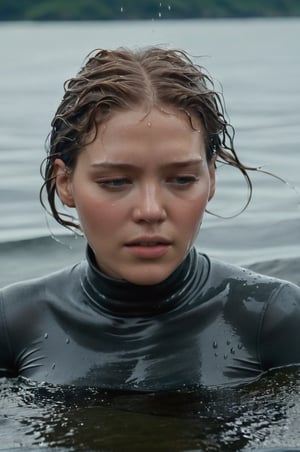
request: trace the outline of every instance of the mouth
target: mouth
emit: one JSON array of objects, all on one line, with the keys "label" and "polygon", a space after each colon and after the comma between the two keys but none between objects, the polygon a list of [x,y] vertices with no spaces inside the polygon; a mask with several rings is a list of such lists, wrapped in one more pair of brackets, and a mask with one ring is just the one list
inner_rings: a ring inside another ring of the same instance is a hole
[{"label": "mouth", "polygon": [[163,237],[139,237],[127,243],[126,246],[133,247],[137,246],[146,247],[165,246],[169,246],[171,243],[171,241]]},{"label": "mouth", "polygon": [[131,247],[132,246],[149,247],[151,247],[167,245],[170,244],[166,242],[154,241],[142,241],[140,242],[136,242],[127,244],[127,246]]},{"label": "mouth", "polygon": [[146,239],[142,238],[140,239],[136,239],[127,243],[126,246],[130,253],[138,257],[145,258],[157,258],[161,257],[166,254],[168,250],[171,245],[170,241],[164,238],[148,238]]}]

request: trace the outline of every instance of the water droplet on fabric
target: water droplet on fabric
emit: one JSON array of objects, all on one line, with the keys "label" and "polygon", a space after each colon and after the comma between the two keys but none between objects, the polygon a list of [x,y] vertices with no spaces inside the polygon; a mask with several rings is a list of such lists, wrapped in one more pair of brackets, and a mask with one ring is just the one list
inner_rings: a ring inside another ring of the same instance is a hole
[{"label": "water droplet on fabric", "polygon": [[232,347],[230,351],[232,353],[230,354],[235,354],[235,349]]},{"label": "water droplet on fabric", "polygon": [[241,350],[242,348],[242,344],[238,344],[238,349]]},{"label": "water droplet on fabric", "polygon": [[66,338],[66,344],[69,344],[70,343],[70,339],[68,338]]},{"label": "water droplet on fabric", "polygon": [[218,345],[216,341],[213,342],[213,347],[214,349],[218,348]]},{"label": "water droplet on fabric", "polygon": [[228,357],[228,355],[226,354],[224,354],[224,359],[225,361]]},{"label": "water droplet on fabric", "polygon": [[49,338],[48,337],[48,333],[45,333],[44,336],[45,339]]},{"label": "water droplet on fabric", "polygon": [[55,369],[56,365],[54,362],[51,367],[53,370]]}]

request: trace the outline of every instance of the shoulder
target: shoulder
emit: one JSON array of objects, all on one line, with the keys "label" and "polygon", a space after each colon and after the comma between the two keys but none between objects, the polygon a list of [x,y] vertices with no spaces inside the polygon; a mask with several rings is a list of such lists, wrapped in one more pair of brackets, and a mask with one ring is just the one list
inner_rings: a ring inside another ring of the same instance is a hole
[{"label": "shoulder", "polygon": [[251,313],[251,317],[255,313],[260,316],[264,315],[266,319],[270,316],[273,317],[275,311],[279,313],[288,309],[288,304],[291,304],[290,308],[300,305],[300,287],[290,282],[277,278],[258,273],[252,270],[235,265],[226,263],[199,253],[199,265],[204,265],[206,275],[202,293],[207,294],[207,298],[216,297],[222,301],[222,305],[224,310],[228,309],[241,315],[245,312]]},{"label": "shoulder", "polygon": [[258,273],[251,270],[219,261],[205,256],[209,269],[206,284],[208,291],[217,293],[222,305],[224,318],[235,326],[240,335],[247,337],[255,336],[258,356],[264,370],[272,368],[295,364],[300,364],[300,287],[292,282]]},{"label": "shoulder", "polygon": [[261,354],[261,359],[266,369],[291,365],[300,364],[300,287],[288,282],[282,282],[278,290],[274,293],[272,298],[266,307],[261,325],[261,331],[259,339]]},{"label": "shoulder", "polygon": [[300,341],[300,287],[292,283],[285,281],[281,281],[281,284],[277,291],[274,293],[270,302],[266,308],[264,316],[263,331],[265,336],[285,334],[290,334],[287,328],[292,328],[299,331],[298,335]]},{"label": "shoulder", "polygon": [[300,364],[300,287],[292,282],[258,273],[251,270],[206,257],[209,268],[207,280],[207,286],[222,293],[222,302],[224,318],[231,321],[240,333],[249,337],[255,333],[256,339],[258,356],[264,370],[289,365]]},{"label": "shoulder", "polygon": [[0,290],[0,301],[6,305],[10,305],[13,303],[25,305],[28,302],[32,303],[41,301],[51,297],[51,293],[56,293],[63,290],[63,288],[70,287],[75,284],[77,284],[80,278],[79,275],[81,266],[85,263],[81,263],[71,267],[67,267],[63,269],[41,277],[26,280],[11,284],[5,287]]},{"label": "shoulder", "polygon": [[226,287],[233,293],[235,292],[251,294],[255,293],[258,298],[264,298],[268,294],[272,297],[273,292],[279,290],[283,286],[293,284],[283,280],[254,271],[248,268],[228,263],[208,256],[199,252],[198,253],[199,263],[204,260],[207,271],[207,281],[210,286],[219,287]]},{"label": "shoulder", "polygon": [[247,268],[230,264],[226,264],[217,260],[211,259],[211,269],[212,275],[218,276],[228,281],[234,290],[242,290],[243,287],[250,294],[255,295],[256,301],[268,301],[271,306],[274,303],[280,304],[284,300],[290,300],[295,299],[299,300],[300,294],[300,287],[292,282],[276,277],[257,272]]}]

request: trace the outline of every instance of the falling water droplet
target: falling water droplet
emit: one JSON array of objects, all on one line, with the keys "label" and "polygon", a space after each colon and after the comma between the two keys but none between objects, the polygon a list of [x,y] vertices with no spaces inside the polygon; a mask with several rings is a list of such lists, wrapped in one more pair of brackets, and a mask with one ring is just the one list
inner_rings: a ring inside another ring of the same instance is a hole
[{"label": "falling water droplet", "polygon": [[121,14],[122,13],[124,12],[124,8],[122,6],[120,9]]},{"label": "falling water droplet", "polygon": [[170,11],[171,10],[171,6],[169,4],[168,6],[168,10]]},{"label": "falling water droplet", "polygon": [[163,17],[162,16],[161,12],[159,12],[158,15],[159,18]]}]

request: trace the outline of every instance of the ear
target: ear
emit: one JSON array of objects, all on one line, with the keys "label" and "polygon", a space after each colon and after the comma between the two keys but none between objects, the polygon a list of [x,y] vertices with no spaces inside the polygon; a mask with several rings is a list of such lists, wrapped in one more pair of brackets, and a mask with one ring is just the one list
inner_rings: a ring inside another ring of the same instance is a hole
[{"label": "ear", "polygon": [[216,157],[213,157],[208,164],[209,175],[210,179],[210,188],[208,200],[209,201],[212,199],[215,193],[216,184],[215,171],[215,163]]},{"label": "ear", "polygon": [[53,166],[56,184],[56,190],[59,197],[62,203],[69,207],[75,207],[75,204],[73,196],[72,187],[72,173],[61,159],[55,159]]}]

